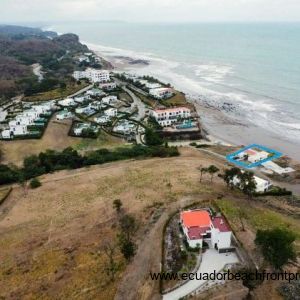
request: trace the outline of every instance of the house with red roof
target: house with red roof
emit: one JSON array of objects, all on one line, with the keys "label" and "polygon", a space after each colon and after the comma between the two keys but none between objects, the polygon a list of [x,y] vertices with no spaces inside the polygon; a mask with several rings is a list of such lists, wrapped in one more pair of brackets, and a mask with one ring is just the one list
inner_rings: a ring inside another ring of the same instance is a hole
[{"label": "house with red roof", "polygon": [[153,110],[151,114],[156,120],[160,125],[164,127],[169,126],[176,122],[179,118],[184,118],[182,119],[189,118],[191,115],[191,111],[189,108],[185,107],[172,107],[174,108],[169,108],[157,109]]},{"label": "house with red roof", "polygon": [[231,248],[231,237],[232,233],[230,228],[223,216],[211,216],[207,210],[188,210],[180,213],[180,220],[182,228],[188,243],[191,248],[202,247],[203,245],[203,241],[209,242],[211,246],[220,251],[226,249]]}]

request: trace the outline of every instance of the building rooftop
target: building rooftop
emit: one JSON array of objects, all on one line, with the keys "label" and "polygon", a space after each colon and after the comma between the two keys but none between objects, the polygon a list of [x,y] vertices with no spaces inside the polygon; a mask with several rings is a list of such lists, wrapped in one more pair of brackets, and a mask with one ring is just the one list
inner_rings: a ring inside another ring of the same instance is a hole
[{"label": "building rooftop", "polygon": [[212,220],[213,226],[218,229],[221,231],[219,232],[227,232],[231,231],[230,227],[229,226],[224,218],[225,217],[219,216],[221,217],[214,217]]},{"label": "building rooftop", "polygon": [[210,227],[211,221],[209,213],[205,210],[196,210],[194,211],[187,211],[181,212],[181,219],[186,228],[195,227]]},{"label": "building rooftop", "polygon": [[211,228],[209,227],[201,227],[195,226],[197,227],[191,227],[188,229],[188,233],[189,239],[196,239],[203,238],[201,237],[207,233],[207,231],[211,230]]}]

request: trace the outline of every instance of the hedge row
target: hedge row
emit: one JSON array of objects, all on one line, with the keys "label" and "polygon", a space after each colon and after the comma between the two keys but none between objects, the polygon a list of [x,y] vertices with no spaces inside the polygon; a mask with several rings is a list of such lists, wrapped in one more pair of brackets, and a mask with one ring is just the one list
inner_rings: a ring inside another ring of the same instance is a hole
[{"label": "hedge row", "polygon": [[87,166],[101,164],[120,160],[136,158],[157,157],[170,157],[179,155],[178,149],[175,147],[162,147],[164,146],[147,147],[140,145],[136,145],[129,148],[118,148],[114,150],[102,149],[92,151],[85,155],[80,155],[77,151],[70,147],[60,152],[59,151],[49,150],[42,152],[38,155],[32,155],[24,159],[23,166],[22,168],[13,167],[6,165],[0,165],[0,184],[7,184],[17,182],[21,182],[45,174],[64,169],[75,169]]}]

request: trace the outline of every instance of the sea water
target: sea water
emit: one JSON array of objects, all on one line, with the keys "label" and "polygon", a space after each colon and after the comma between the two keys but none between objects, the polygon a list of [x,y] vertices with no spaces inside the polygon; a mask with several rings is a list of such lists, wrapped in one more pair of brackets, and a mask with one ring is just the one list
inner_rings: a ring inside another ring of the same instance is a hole
[{"label": "sea water", "polygon": [[107,22],[80,22],[78,23],[56,24],[51,27],[60,32],[73,32],[78,34],[81,40],[95,45],[106,54],[127,56],[146,59],[150,62],[150,66],[145,67],[143,71],[159,77],[174,84],[190,95],[211,105],[221,108],[225,108],[226,112],[245,124],[252,124],[269,132],[285,141],[300,145],[300,23],[200,23],[182,24]]}]

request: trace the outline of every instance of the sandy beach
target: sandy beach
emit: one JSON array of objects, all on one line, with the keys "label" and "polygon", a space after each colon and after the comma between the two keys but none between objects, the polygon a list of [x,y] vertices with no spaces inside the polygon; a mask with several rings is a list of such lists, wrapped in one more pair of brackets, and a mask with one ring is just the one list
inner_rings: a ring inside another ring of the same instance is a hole
[{"label": "sandy beach", "polygon": [[245,145],[255,143],[262,144],[266,146],[271,147],[296,160],[300,160],[300,144],[294,143],[285,138],[265,129],[248,122],[239,117],[239,107],[231,103],[211,101],[208,99],[202,99],[199,95],[195,94],[190,82],[187,82],[184,76],[172,75],[165,65],[171,63],[161,59],[157,59],[149,60],[147,56],[140,56],[133,52],[127,51],[121,54],[121,52],[117,54],[109,48],[86,43],[93,51],[112,63],[116,71],[123,71],[135,73],[141,75],[151,75],[165,82],[171,83],[176,89],[185,93],[189,101],[194,104],[202,121],[203,126],[209,135],[217,139],[233,145]]}]

